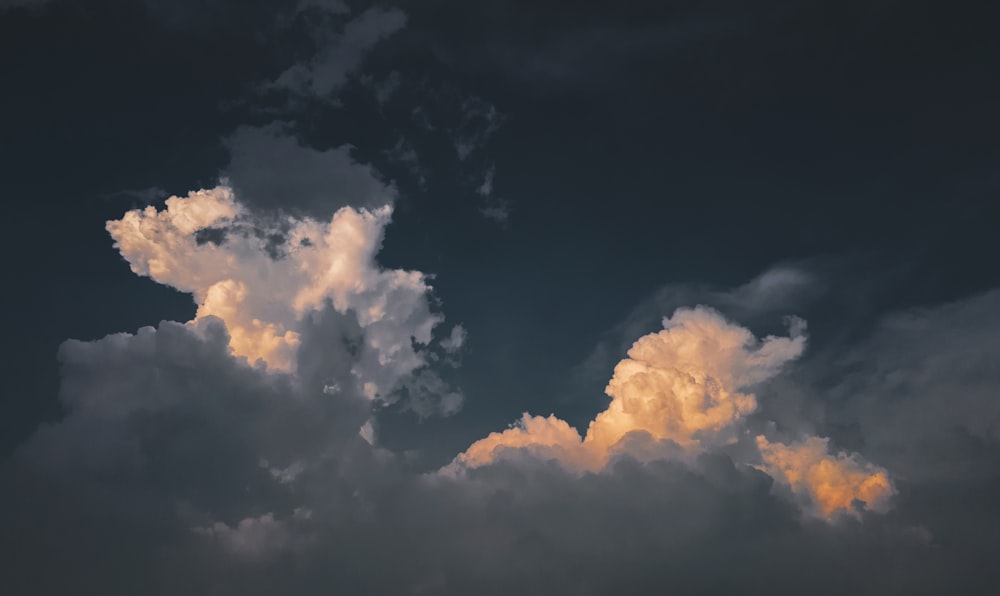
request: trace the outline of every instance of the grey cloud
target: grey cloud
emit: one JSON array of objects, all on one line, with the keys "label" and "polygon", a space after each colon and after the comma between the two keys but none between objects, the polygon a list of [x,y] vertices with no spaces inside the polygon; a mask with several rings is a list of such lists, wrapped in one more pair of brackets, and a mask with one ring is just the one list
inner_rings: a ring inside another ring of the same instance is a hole
[{"label": "grey cloud", "polygon": [[834,423],[850,425],[853,420],[867,449],[911,480],[948,479],[987,479],[995,476],[1000,456],[1000,291],[996,290],[942,306],[903,311],[882,319],[870,337],[860,345],[845,347],[830,361],[816,364],[844,373],[831,393],[830,417]]},{"label": "grey cloud", "polygon": [[321,150],[307,147],[281,124],[277,123],[262,127],[241,126],[224,141],[231,154],[230,162],[223,172],[243,201],[254,207],[298,211],[326,219],[341,206],[372,207],[393,203],[396,193],[393,185],[382,181],[371,166],[357,163],[351,155],[351,147],[347,145]]},{"label": "grey cloud", "polygon": [[[0,568],[0,581],[11,594],[322,594],[329,593],[418,594],[647,594],[651,593],[990,594],[1000,576],[975,553],[990,552],[984,541],[1000,529],[1000,518],[993,509],[997,487],[996,362],[1000,290],[955,303],[885,317],[862,342],[828,349],[789,381],[759,388],[760,418],[777,421],[769,437],[794,436],[794,419],[772,418],[778,394],[798,389],[802,404],[819,404],[818,412],[797,414],[821,430],[853,420],[860,443],[837,439],[900,476],[895,507],[884,516],[866,513],[831,524],[806,517],[767,474],[743,464],[742,442],[713,449],[691,461],[676,458],[677,447],[639,432],[626,438],[631,446],[599,473],[574,473],[529,451],[456,475],[428,471],[362,437],[359,430],[378,416],[350,381],[356,366],[372,366],[357,317],[328,308],[312,313],[303,324],[294,375],[252,367],[231,355],[224,323],[210,316],[191,324],[170,323],[89,342],[67,341],[59,351],[64,419],[40,428],[0,469],[0,557],[17,563]],[[608,337],[606,347],[626,333],[642,334],[647,315],[680,300],[701,299],[743,314],[771,317],[812,296],[824,283],[804,267],[781,266],[731,291],[677,286],[661,291]],[[399,384],[407,407],[419,413],[454,409],[453,393],[440,370],[425,366]],[[456,325],[436,358],[446,361],[464,340]]]},{"label": "grey cloud", "polygon": [[510,212],[509,203],[501,199],[495,199],[484,206],[480,207],[479,211],[483,216],[500,224],[504,224],[509,220]]},{"label": "grey cloud", "polygon": [[381,40],[403,28],[406,22],[406,15],[401,10],[372,7],[346,23],[340,33],[330,34],[324,28],[314,32],[318,39],[319,49],[307,62],[294,65],[283,72],[269,87],[273,89],[290,91],[295,94],[334,101],[333,93],[345,83],[349,75],[356,71],[369,51]]},{"label": "grey cloud", "polygon": [[448,337],[441,341],[441,347],[448,353],[455,353],[462,349],[467,339],[467,332],[461,324],[456,324],[452,329]]},{"label": "grey cloud", "polygon": [[[898,511],[832,525],[803,519],[792,504],[774,492],[771,477],[712,452],[691,463],[621,457],[602,473],[575,475],[553,462],[527,457],[470,470],[462,477],[415,473],[404,461],[358,437],[358,428],[370,415],[369,402],[359,396],[322,390],[349,372],[357,355],[358,323],[330,310],[314,316],[299,354],[298,379],[253,368],[228,356],[226,331],[219,320],[207,319],[192,326],[170,323],[92,342],[66,342],[60,352],[66,418],[37,432],[3,467],[3,554],[20,563],[4,567],[2,580],[17,594],[95,593],[112,594],[436,593],[606,594],[691,593],[937,594],[944,589],[989,594],[997,573],[962,555],[970,535],[949,535],[946,530],[971,523],[963,517],[949,526],[934,518],[929,531],[924,525],[922,494],[903,489]],[[995,295],[986,301],[929,318],[962,331],[994,306]],[[995,519],[977,518],[979,532],[997,527]],[[947,362],[926,374],[948,380]],[[926,335],[927,327],[903,324],[904,331]],[[870,344],[896,350],[896,340]]]},{"label": "grey cloud", "polygon": [[[129,581],[156,581],[157,549],[174,541],[191,541],[191,528],[223,523],[237,527],[242,519],[293,511],[300,499],[276,483],[259,464],[261,457],[285,465],[303,458],[311,461],[332,450],[342,462],[349,458],[350,444],[361,442],[356,430],[366,415],[367,400],[351,395],[326,400],[306,386],[298,388],[291,378],[248,367],[229,356],[227,333],[220,320],[208,319],[194,326],[165,322],[158,329],[144,328],[135,335],[117,334],[95,342],[66,342],[59,351],[63,379],[60,396],[68,414],[61,422],[40,428],[4,467],[4,482],[15,482],[12,507],[6,510],[4,548],[14,545],[26,558],[24,567],[4,570],[14,594],[152,592],[156,586],[131,587]],[[62,573],[46,572],[58,560],[70,564]]]}]

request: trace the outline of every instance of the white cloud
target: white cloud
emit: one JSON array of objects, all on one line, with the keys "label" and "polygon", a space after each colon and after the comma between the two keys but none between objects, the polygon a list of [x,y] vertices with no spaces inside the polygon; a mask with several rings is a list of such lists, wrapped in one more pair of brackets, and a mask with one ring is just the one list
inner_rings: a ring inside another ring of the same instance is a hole
[{"label": "white cloud", "polygon": [[235,354],[277,371],[293,371],[306,321],[330,304],[339,313],[353,316],[363,333],[363,348],[351,371],[357,386],[369,398],[389,402],[400,381],[428,363],[418,347],[430,344],[433,329],[443,318],[430,310],[428,296],[431,288],[422,272],[383,269],[374,261],[392,211],[388,205],[372,210],[341,207],[328,222],[285,216],[274,219],[260,219],[240,204],[230,188],[222,186],[168,199],[164,210],[133,210],[106,225],[120,251],[136,273],[193,295],[198,307],[195,321],[213,316],[224,320],[230,335],[229,345]]}]

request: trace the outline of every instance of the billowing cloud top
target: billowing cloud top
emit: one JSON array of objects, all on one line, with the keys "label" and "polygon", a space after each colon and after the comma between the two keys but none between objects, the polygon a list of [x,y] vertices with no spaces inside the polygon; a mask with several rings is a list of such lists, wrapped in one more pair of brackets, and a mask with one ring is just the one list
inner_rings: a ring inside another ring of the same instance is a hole
[{"label": "billowing cloud top", "polygon": [[127,212],[122,219],[108,222],[107,229],[134,272],[193,295],[198,307],[195,320],[216,316],[226,322],[233,354],[276,371],[294,371],[303,322],[329,304],[340,314],[351,313],[364,332],[364,355],[352,370],[361,390],[370,399],[386,399],[400,380],[427,363],[416,347],[431,343],[433,329],[443,318],[429,310],[427,277],[419,272],[381,269],[375,261],[391,211],[389,205],[372,210],[343,207],[327,222],[283,216],[259,218],[239,204],[230,188],[221,186],[168,199],[162,212],[153,207]]},{"label": "billowing cloud top", "polygon": [[[568,423],[553,416],[543,417],[526,414],[506,432],[494,433],[470,446],[444,472],[452,474],[525,454],[558,461],[572,470],[599,472],[617,455],[625,454],[643,459],[693,455],[737,441],[743,419],[757,409],[756,397],[745,389],[773,377],[788,362],[800,356],[805,346],[804,321],[790,318],[790,337],[770,336],[759,342],[748,330],[725,320],[717,311],[703,307],[691,309],[682,308],[663,321],[664,330],[641,337],[617,366],[605,392],[613,399],[606,410],[596,415],[583,439]],[[858,455],[827,456],[827,440],[815,437],[795,445],[772,444],[760,435],[756,441],[765,464],[760,467],[807,499],[811,511],[829,519],[839,512],[852,512],[856,500],[882,510],[893,490],[885,471],[862,461]]]}]

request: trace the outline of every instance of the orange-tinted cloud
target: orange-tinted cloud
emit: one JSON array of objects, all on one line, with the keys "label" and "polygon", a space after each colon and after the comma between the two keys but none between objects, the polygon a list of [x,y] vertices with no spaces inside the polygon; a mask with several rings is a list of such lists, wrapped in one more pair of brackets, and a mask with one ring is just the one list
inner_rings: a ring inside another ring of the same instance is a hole
[{"label": "orange-tinted cloud", "polygon": [[[526,414],[504,432],[493,433],[474,443],[444,471],[451,474],[524,454],[557,461],[570,470],[598,472],[618,453],[645,459],[669,453],[695,454],[734,442],[742,430],[742,420],[757,409],[757,399],[747,388],[775,376],[784,364],[798,357],[805,348],[804,321],[792,319],[790,336],[757,339],[746,329],[734,324],[712,309],[702,307],[681,309],[663,321],[664,330],[641,337],[617,366],[605,392],[613,399],[607,408],[596,416],[583,437],[566,422],[551,414],[548,418]],[[759,468],[810,501],[813,512],[830,520],[839,512],[853,512],[855,501],[863,501],[868,509],[883,511],[894,492],[886,471],[862,460],[857,454],[828,455],[827,439],[813,437],[794,445],[771,444],[761,435],[756,442],[765,463]],[[630,433],[637,433],[678,446],[674,449],[650,450],[650,441],[629,441]]]},{"label": "orange-tinted cloud", "polygon": [[755,397],[743,389],[776,374],[782,365],[802,354],[806,338],[799,332],[789,337],[768,337],[759,342],[748,330],[727,321],[714,310],[700,307],[692,309],[679,309],[663,322],[664,330],[641,337],[628,352],[628,357],[617,365],[606,392],[613,400],[591,423],[584,439],[565,422],[553,416],[545,418],[525,414],[514,427],[476,442],[456,459],[458,463],[471,467],[481,466],[502,455],[504,448],[518,448],[544,454],[574,469],[597,471],[605,465],[621,440],[631,432],[642,431],[657,440],[670,440],[692,453],[735,440],[734,430],[742,419],[757,408]]},{"label": "orange-tinted cloud", "polygon": [[855,501],[863,502],[865,508],[881,512],[887,508],[890,499],[895,493],[886,470],[862,460],[859,455],[843,453],[833,455],[829,454],[828,438],[811,437],[790,445],[769,442],[764,436],[757,436],[756,441],[764,461],[761,469],[777,480],[786,484],[797,494],[807,496],[815,513],[829,519],[837,513],[856,514]]}]

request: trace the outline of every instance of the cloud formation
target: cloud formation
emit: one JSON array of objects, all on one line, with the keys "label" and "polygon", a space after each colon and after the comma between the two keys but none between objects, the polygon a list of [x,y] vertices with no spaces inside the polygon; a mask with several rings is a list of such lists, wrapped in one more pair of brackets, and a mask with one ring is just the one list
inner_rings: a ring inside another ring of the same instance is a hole
[{"label": "cloud formation", "polygon": [[895,493],[885,470],[864,461],[856,454],[841,453],[832,457],[828,452],[828,438],[810,437],[798,443],[787,445],[769,442],[764,436],[758,436],[756,440],[764,462],[762,469],[776,479],[788,484],[795,493],[807,496],[811,505],[820,516],[830,517],[839,512],[852,512],[857,507],[883,512],[887,507],[889,498]]},{"label": "cloud formation", "polygon": [[[214,315],[84,342],[68,340],[59,351],[65,418],[36,432],[3,467],[3,548],[23,563],[4,569],[0,578],[17,594],[99,593],[240,594],[357,592],[462,594],[520,589],[527,594],[763,591],[878,594],[890,590],[933,594],[946,585],[987,593],[973,561],[957,556],[952,536],[927,529],[906,485],[894,515],[880,516],[894,490],[886,471],[853,454],[831,450],[829,440],[811,436],[785,443],[759,435],[747,436],[759,387],[765,387],[804,351],[804,327],[794,321],[787,336],[759,338],[708,308],[681,309],[665,320],[663,330],[639,338],[609,384],[612,405],[594,420],[585,438],[560,418],[527,415],[495,445],[479,442],[484,465],[465,464],[461,473],[419,473],[373,439],[373,404],[352,381],[365,331],[353,311],[341,312],[330,304],[299,322],[300,343],[290,374],[251,364],[233,354],[226,323]],[[235,231],[255,220],[236,202],[236,216],[206,217],[232,211],[230,190],[212,189],[204,202],[180,197],[165,209],[174,229],[196,229],[206,221],[228,220]],[[462,327],[453,327],[446,339],[451,347],[465,341]],[[817,523],[795,505],[838,523]],[[169,232],[148,221],[149,234],[171,236]],[[49,572],[54,561],[71,561],[56,574]],[[443,390],[418,379],[432,396]]]},{"label": "cloud formation", "polygon": [[[454,474],[524,452],[545,459],[555,459],[570,470],[600,472],[614,456],[628,455],[638,458],[692,456],[737,442],[744,418],[758,409],[755,395],[744,391],[775,376],[785,364],[799,357],[805,348],[804,321],[789,319],[790,337],[768,336],[760,342],[746,329],[725,320],[718,312],[704,307],[690,309],[678,309],[672,317],[664,318],[662,331],[644,336],[633,344],[626,359],[619,362],[605,391],[613,399],[606,410],[596,416],[583,437],[562,419],[525,414],[512,428],[477,441],[461,454],[445,472]],[[761,468],[796,492],[806,494],[815,512],[828,519],[841,510],[851,511],[857,499],[875,510],[883,510],[893,491],[885,470],[864,462],[857,454],[828,457],[826,439],[812,437],[797,445],[772,444],[762,435],[755,441],[766,464]]]},{"label": "cloud formation", "polygon": [[[431,343],[433,330],[443,319],[431,311],[427,298],[431,288],[422,272],[383,269],[374,261],[392,211],[388,205],[373,210],[343,207],[327,222],[289,216],[260,219],[241,205],[230,188],[221,186],[168,199],[162,212],[153,207],[127,212],[122,219],[108,222],[107,227],[117,247],[134,272],[193,295],[198,307],[195,321],[216,316],[226,323],[232,353],[274,371],[294,371],[305,324],[329,304],[339,314],[353,316],[363,333],[360,356],[351,371],[355,383],[367,398],[390,402],[401,380],[428,363],[421,349]],[[447,409],[456,410],[453,396]]]},{"label": "cloud formation", "polygon": [[230,160],[223,173],[243,204],[256,209],[282,210],[325,218],[342,206],[375,208],[395,202],[396,193],[393,184],[382,181],[372,166],[355,162],[349,144],[321,150],[307,146],[282,123],[273,123],[263,127],[241,126],[223,141],[230,153]]}]

